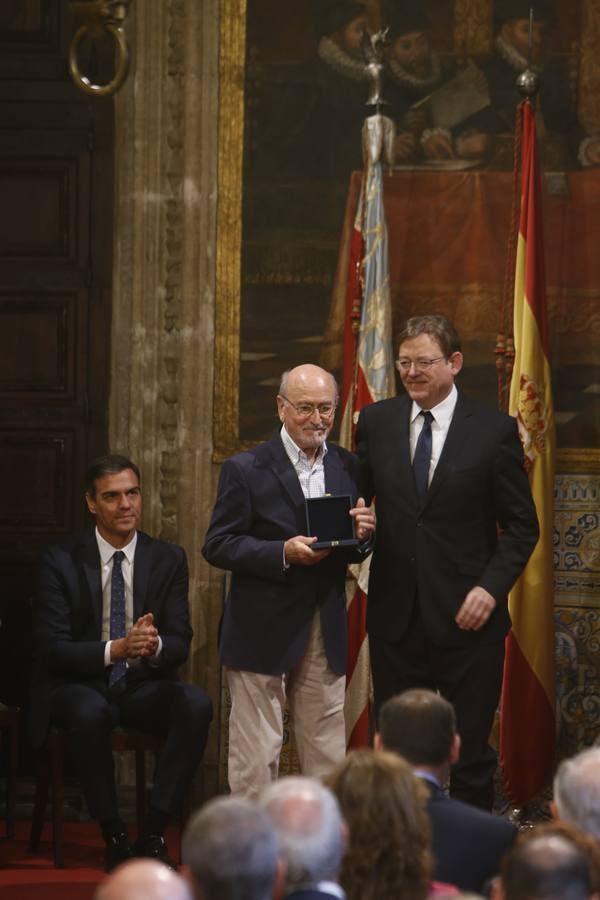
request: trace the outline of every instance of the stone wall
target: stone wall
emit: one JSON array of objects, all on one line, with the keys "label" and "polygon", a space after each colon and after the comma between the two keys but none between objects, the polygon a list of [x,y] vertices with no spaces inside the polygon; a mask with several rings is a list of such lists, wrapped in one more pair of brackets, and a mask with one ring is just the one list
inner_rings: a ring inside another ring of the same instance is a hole
[{"label": "stone wall", "polygon": [[[110,424],[111,449],[130,453],[142,466],[144,509],[143,530],[183,545],[188,553],[190,572],[190,603],[195,637],[187,676],[219,699],[219,677],[214,642],[221,600],[221,578],[203,562],[200,550],[213,500],[216,467],[212,463],[214,299],[215,288],[219,17],[219,0],[148,0],[132,4],[126,30],[132,47],[132,71],[116,99],[115,147],[116,175]],[[219,736],[217,713],[197,793],[208,795],[216,791]]]}]

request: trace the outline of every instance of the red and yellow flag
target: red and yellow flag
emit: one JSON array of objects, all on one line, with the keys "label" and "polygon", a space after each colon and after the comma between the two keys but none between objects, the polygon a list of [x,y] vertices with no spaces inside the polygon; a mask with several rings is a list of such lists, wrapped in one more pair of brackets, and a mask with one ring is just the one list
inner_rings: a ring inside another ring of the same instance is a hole
[{"label": "red and yellow flag", "polygon": [[[383,145],[393,137],[393,122],[378,114],[367,119],[362,127],[365,164],[361,194],[355,218],[351,244],[346,296],[346,314],[344,332],[344,354],[341,399],[342,417],[339,443],[353,449],[355,427],[359,411],[366,405],[393,395],[395,390],[393,355],[387,230],[383,199],[383,178],[381,156]],[[366,628],[367,589],[370,561],[369,557],[364,563],[350,567],[346,585],[348,637],[345,710],[347,745],[352,748],[368,745],[370,717],[370,669]]]},{"label": "red and yellow flag", "polygon": [[521,105],[521,207],[516,259],[513,323],[515,358],[510,387],[509,413],[517,417],[530,483],[540,523],[540,539],[524,571],[509,595],[512,628],[507,638],[500,725],[500,752],[507,792],[515,803],[525,803],[548,783],[553,771],[555,755],[553,573],[553,509],[555,438],[545,287],[541,213],[541,183],[537,151],[534,112],[528,100]]}]

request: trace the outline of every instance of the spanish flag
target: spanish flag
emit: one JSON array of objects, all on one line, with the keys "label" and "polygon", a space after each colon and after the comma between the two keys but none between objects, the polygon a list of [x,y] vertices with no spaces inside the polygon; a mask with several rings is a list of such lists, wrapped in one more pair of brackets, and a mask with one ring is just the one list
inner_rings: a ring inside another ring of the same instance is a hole
[{"label": "spanish flag", "polygon": [[540,539],[524,571],[509,595],[512,628],[507,638],[500,722],[500,751],[505,783],[509,797],[517,804],[524,804],[548,783],[553,771],[555,758],[553,576],[553,494],[555,438],[544,270],[541,211],[541,183],[537,151],[534,112],[529,101],[523,101],[520,111],[521,158],[521,203],[515,274],[513,324],[515,356],[510,386],[509,413],[516,416],[525,456],[525,461],[540,524]]}]

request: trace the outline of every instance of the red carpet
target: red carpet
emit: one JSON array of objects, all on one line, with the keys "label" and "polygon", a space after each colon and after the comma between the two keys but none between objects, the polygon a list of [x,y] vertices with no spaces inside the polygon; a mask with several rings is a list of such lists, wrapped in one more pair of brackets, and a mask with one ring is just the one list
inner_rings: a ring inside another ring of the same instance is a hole
[{"label": "red carpet", "polygon": [[[28,852],[27,847],[30,826],[30,822],[17,822],[17,839],[10,841],[0,836],[0,900],[92,900],[97,885],[105,876],[103,869],[103,844],[98,825],[94,823],[67,822],[64,826],[64,847],[65,869],[54,869],[50,839],[50,828],[47,824],[43,833],[39,852],[35,855]],[[177,858],[177,830],[173,829],[168,835],[168,841],[173,857]]]}]

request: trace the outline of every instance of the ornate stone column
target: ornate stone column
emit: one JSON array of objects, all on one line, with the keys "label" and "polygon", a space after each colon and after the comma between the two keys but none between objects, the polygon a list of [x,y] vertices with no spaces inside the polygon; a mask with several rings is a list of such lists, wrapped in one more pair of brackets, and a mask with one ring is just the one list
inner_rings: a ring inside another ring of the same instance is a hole
[{"label": "ornate stone column", "polygon": [[[220,607],[220,583],[214,576],[210,587],[208,568],[201,559],[200,548],[213,501],[215,468],[212,460],[214,295],[215,279],[219,18],[219,0],[134,0],[126,29],[132,45],[132,72],[116,100],[115,155],[116,159],[110,427],[110,449],[129,453],[142,465],[145,531],[185,546],[190,564],[190,601],[195,638],[187,675],[208,690],[217,705],[219,690],[218,667],[213,639]],[[218,737],[218,710],[205,763],[205,794],[214,792]]]}]

